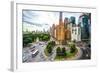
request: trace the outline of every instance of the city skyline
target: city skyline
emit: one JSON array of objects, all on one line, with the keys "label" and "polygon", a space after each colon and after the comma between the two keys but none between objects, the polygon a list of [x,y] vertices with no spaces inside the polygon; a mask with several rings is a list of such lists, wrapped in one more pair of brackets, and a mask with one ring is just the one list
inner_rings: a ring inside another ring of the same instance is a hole
[{"label": "city skyline", "polygon": [[[23,26],[23,31],[29,30],[27,31],[44,31],[45,30],[46,31],[50,29],[50,28],[53,24],[58,25],[59,23],[59,12],[55,12],[51,11],[53,12],[47,11],[37,11],[27,10],[29,11],[25,10],[24,9],[22,18]],[[63,22],[66,17],[70,19],[71,16],[74,16],[76,21],[75,22],[77,25],[78,23],[79,16],[83,14],[83,13],[68,12],[63,12]],[[33,29],[34,28],[36,29]]]}]

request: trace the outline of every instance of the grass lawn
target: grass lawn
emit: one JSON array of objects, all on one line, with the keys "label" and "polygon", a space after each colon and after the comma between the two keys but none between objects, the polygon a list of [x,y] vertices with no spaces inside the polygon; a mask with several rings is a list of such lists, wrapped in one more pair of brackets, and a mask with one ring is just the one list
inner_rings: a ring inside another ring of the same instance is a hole
[{"label": "grass lawn", "polygon": [[67,56],[65,57],[61,56],[57,56],[56,55],[55,60],[58,61],[66,60]]},{"label": "grass lawn", "polygon": [[77,54],[78,50],[77,48],[75,51],[76,52],[71,53],[69,52],[67,52],[67,56],[68,58],[73,57]]},{"label": "grass lawn", "polygon": [[47,49],[45,49],[44,52],[46,56],[49,56],[49,52],[48,54]]}]

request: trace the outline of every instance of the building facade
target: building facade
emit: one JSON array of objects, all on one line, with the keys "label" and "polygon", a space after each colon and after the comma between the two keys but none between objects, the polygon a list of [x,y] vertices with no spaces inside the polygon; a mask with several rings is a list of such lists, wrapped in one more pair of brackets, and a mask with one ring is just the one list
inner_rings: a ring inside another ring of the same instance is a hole
[{"label": "building facade", "polygon": [[91,18],[90,14],[82,14],[79,18],[79,23],[81,26],[81,39],[84,40],[88,40],[92,37],[90,37],[91,33],[90,34],[91,30],[91,20],[90,16]]},{"label": "building facade", "polygon": [[76,21],[74,16],[71,16],[70,19],[71,32],[71,41],[77,41],[75,42],[81,41],[81,31],[80,24],[76,24]]},{"label": "building facade", "polygon": [[59,24],[54,27],[53,25],[54,30],[53,28],[53,30],[54,34],[53,34],[55,41],[56,39],[56,44],[64,44],[69,40],[71,40],[71,31],[69,25],[68,18],[65,18],[64,21],[64,23],[62,17],[62,12],[60,12],[59,19]]},{"label": "building facade", "polygon": [[80,25],[74,25],[76,26],[72,26],[71,31],[71,41],[77,41],[75,42],[81,41],[81,30]]},{"label": "building facade", "polygon": [[88,29],[86,25],[85,28],[83,25],[83,27],[80,25],[85,23],[85,19],[83,22],[83,15],[81,18],[81,15],[78,21],[80,22],[77,24],[76,23],[76,18],[73,16],[70,17],[70,19],[66,17],[65,16],[64,21],[63,21],[62,17],[63,19],[62,14],[62,12],[60,12],[59,17],[59,24],[57,25],[53,24],[53,26],[51,28],[51,35],[54,39],[57,45],[58,44],[65,44],[69,41],[76,41],[77,42],[82,40],[83,33],[87,32],[86,31],[86,30],[83,32],[84,29]]}]

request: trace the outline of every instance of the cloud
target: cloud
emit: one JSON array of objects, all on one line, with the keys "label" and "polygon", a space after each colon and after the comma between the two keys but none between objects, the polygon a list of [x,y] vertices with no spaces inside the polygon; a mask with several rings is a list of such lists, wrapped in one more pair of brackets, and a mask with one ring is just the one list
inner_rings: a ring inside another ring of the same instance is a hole
[{"label": "cloud", "polygon": [[29,24],[34,25],[41,27],[43,25],[36,23],[35,23],[28,21],[22,21]]},{"label": "cloud", "polygon": [[[25,10],[23,11],[23,17],[22,17],[22,21],[23,23],[27,23],[22,25],[23,25],[29,24],[30,26],[33,25],[35,27],[36,26],[38,30],[38,28],[41,28],[41,31],[42,29],[48,30],[54,24],[56,25],[59,24],[59,12],[49,12],[49,11],[33,11],[33,10]],[[65,17],[67,17],[70,18],[71,16],[75,16],[76,19],[76,23],[78,23],[78,19],[81,14],[81,13],[74,13],[74,12],[63,12],[63,21]],[[30,27],[29,27],[30,28]],[[35,28],[36,29],[36,28]]]}]

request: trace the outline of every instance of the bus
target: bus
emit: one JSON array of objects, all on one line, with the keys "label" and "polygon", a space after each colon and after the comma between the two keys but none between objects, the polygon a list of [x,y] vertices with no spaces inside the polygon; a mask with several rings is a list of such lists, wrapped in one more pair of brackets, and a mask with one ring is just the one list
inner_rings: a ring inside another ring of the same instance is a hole
[{"label": "bus", "polygon": [[34,58],[39,52],[39,50],[38,49],[34,49],[32,52],[31,50],[32,54],[32,58]]}]

